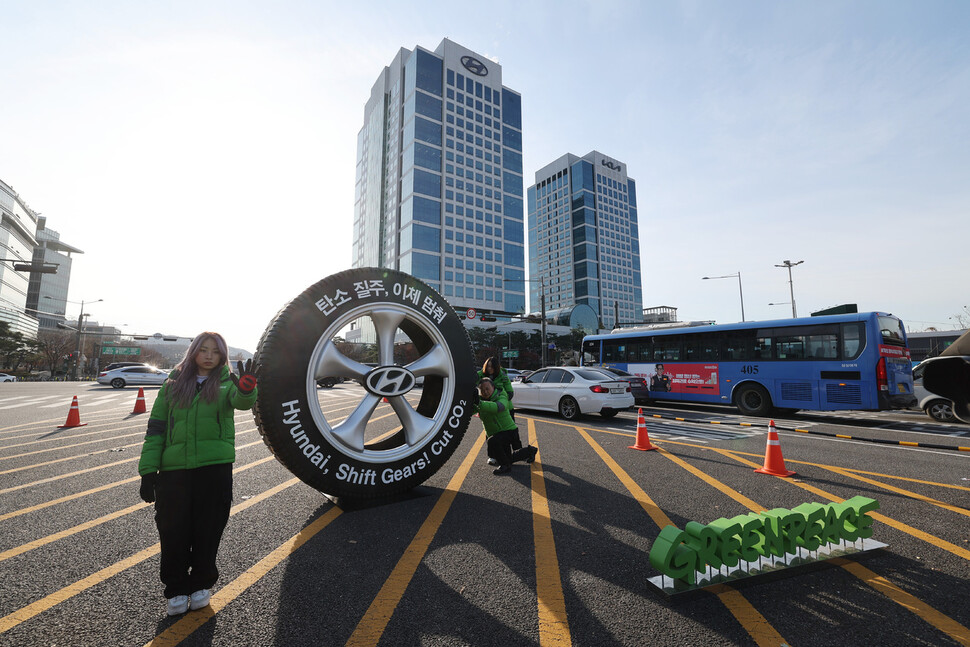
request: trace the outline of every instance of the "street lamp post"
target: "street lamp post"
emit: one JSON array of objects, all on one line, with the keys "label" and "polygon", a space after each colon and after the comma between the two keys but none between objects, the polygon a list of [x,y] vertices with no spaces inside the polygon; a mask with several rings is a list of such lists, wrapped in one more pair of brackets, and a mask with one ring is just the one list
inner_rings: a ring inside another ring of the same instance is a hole
[{"label": "street lamp post", "polygon": [[[78,380],[78,373],[81,349],[81,338],[83,325],[84,307],[86,303],[95,303],[103,301],[102,299],[91,301],[83,301],[78,302],[72,301],[66,301],[67,303],[80,304],[80,309],[77,326],[76,335],[76,347],[72,375],[74,381]],[[50,295],[43,298],[51,299]]]},{"label": "street lamp post", "polygon": [[742,321],[743,323],[745,321],[745,317],[743,299],[743,293],[741,275],[740,270],[736,273],[727,275],[710,277],[708,276],[702,277],[702,280],[721,279],[737,277],[739,285],[739,292],[741,309]]},{"label": "street lamp post", "polygon": [[795,300],[793,290],[793,284],[791,268],[801,264],[805,261],[802,260],[795,262],[788,260],[784,260],[782,264],[776,264],[775,267],[784,268],[788,268],[791,301],[792,309],[792,317],[797,319],[797,314]]}]

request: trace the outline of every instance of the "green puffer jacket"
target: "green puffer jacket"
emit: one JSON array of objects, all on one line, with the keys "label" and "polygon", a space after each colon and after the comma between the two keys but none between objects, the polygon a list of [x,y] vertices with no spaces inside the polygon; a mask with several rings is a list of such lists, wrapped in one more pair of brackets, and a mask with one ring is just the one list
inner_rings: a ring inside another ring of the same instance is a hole
[{"label": "green puffer jacket", "polygon": [[[511,402],[514,396],[514,392],[511,381],[505,369],[500,368],[497,376],[491,378],[496,389],[504,391],[509,402],[509,406],[514,406]],[[477,373],[477,380],[476,385],[480,383],[485,376],[482,370],[478,370]]]},{"label": "green puffer jacket", "polygon": [[490,399],[479,401],[474,408],[482,421],[487,437],[491,437],[497,433],[517,429],[516,425],[510,414],[510,408],[507,396],[503,390],[496,388]]},{"label": "green puffer jacket", "polygon": [[[220,375],[220,389],[218,398],[213,402],[206,402],[197,394],[188,408],[174,406],[169,397],[169,380],[162,386],[152,408],[138,469],[140,475],[163,471],[190,469],[214,464],[233,463],[235,459],[235,442],[234,409],[247,410],[252,408],[256,401],[257,389],[248,394],[242,394],[230,377],[230,368],[223,365]],[[168,379],[173,380],[176,374],[174,370]]]}]

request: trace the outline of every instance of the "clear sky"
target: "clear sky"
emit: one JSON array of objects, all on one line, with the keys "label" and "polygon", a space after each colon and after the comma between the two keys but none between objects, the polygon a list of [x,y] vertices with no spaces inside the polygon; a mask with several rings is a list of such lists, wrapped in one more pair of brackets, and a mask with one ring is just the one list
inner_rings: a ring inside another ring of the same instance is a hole
[{"label": "clear sky", "polygon": [[895,313],[913,330],[951,327],[970,300],[970,1],[654,1],[324,2],[319,0],[260,2],[0,2],[3,27],[0,42],[0,176],[71,245],[85,251],[75,258],[69,299],[101,302],[84,307],[92,319],[136,333],[192,335],[209,328],[223,333],[231,345],[254,351],[263,331],[283,305],[319,279],[350,267],[357,134],[371,86],[400,47],[434,49],[446,37],[501,63],[505,85],[522,93],[525,184],[530,186],[537,170],[568,151],[581,156],[594,149],[625,162],[637,182],[645,306],[676,306],[682,320],[740,320],[737,279],[702,281],[700,277],[742,273],[746,319],[784,318],[791,315],[786,259],[805,262],[792,271],[799,315],[840,303]]}]

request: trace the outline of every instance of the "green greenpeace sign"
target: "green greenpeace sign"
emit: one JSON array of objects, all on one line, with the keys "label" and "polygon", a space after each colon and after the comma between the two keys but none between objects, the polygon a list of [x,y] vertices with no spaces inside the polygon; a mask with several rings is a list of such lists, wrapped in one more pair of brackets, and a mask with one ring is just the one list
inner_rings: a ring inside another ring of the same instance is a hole
[{"label": "green greenpeace sign", "polygon": [[814,551],[823,546],[869,538],[872,534],[872,518],[866,513],[879,508],[878,502],[870,498],[858,496],[840,503],[805,503],[791,510],[776,509],[716,520],[706,525],[689,521],[683,530],[671,525],[664,527],[648,554],[651,565],[666,576],[694,586],[698,573],[706,573],[708,568],[736,567],[741,562],[755,562],[764,557],[780,557],[799,554],[800,550]]}]

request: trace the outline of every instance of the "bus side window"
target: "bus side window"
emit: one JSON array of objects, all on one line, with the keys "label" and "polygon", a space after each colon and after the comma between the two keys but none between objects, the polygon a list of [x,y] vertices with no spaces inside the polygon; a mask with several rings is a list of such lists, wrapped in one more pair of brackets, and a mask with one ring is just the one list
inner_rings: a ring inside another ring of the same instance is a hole
[{"label": "bus side window", "polygon": [[805,340],[804,336],[798,335],[796,336],[787,336],[778,338],[778,359],[805,359]]},{"label": "bus side window", "polygon": [[653,352],[652,341],[649,337],[641,340],[638,346],[638,352],[636,360],[641,363],[648,362],[653,359]]},{"label": "bus side window", "polygon": [[754,353],[754,358],[759,359],[772,359],[772,338],[769,336],[765,336],[760,334],[755,338]]},{"label": "bus side window", "polygon": [[865,345],[865,331],[861,322],[842,324],[842,359],[849,360],[857,358],[861,352]]},{"label": "bus side window", "polygon": [[816,359],[838,359],[838,336],[835,334],[817,334],[808,336],[808,357]]},{"label": "bus side window", "polygon": [[603,363],[620,361],[619,356],[621,347],[618,340],[606,340],[603,345]]}]

